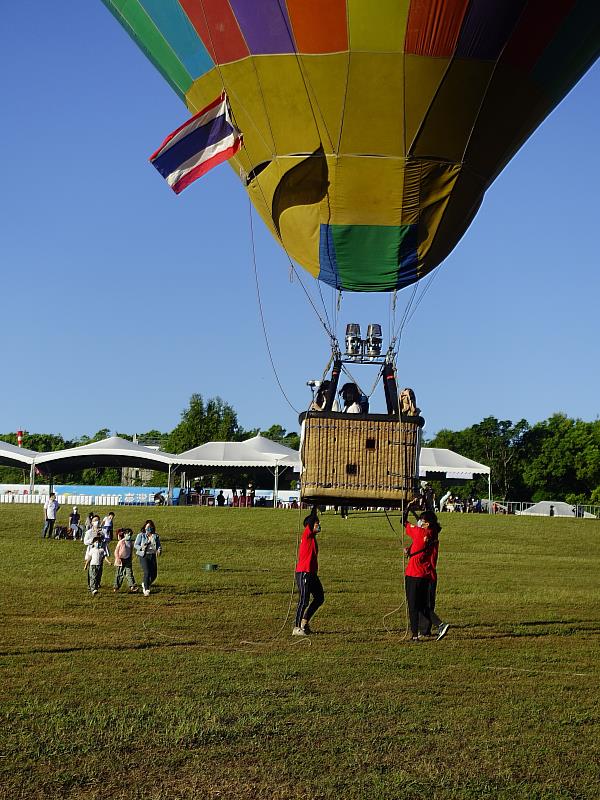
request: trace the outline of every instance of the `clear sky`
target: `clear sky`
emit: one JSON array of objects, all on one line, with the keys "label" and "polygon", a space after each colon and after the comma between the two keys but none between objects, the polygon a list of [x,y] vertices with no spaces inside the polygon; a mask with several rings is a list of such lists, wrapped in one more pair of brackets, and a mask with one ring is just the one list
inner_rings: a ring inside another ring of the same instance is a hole
[{"label": "clear sky", "polygon": [[[252,261],[249,202],[233,170],[223,164],[176,198],[147,160],[166,135],[189,117],[186,108],[99,1],[66,0],[59,4],[24,0],[4,5],[1,63],[3,181],[0,187],[2,290],[2,390],[0,394],[0,431],[56,432],[70,438],[104,428],[124,432],[173,429],[193,391],[209,397],[218,395],[234,406],[243,427],[268,427],[275,422],[296,431],[297,418],[275,383],[261,326]],[[536,422],[557,411],[592,421],[599,414],[600,258],[598,251],[600,160],[600,68],[597,63],[519,152],[490,189],[472,226],[441,268],[403,334],[399,360],[400,382],[414,387],[431,437],[441,428],[460,429],[488,417]],[[256,259],[268,337],[280,381],[296,410],[307,407],[306,379],[320,377],[329,357],[328,339],[298,284],[289,280],[287,258],[255,216]],[[340,335],[346,322],[381,322],[388,332],[389,296],[345,295],[338,317]],[[376,373],[361,369],[355,376],[368,387]],[[322,291],[330,316],[335,303],[330,288]],[[315,280],[305,279],[322,310]],[[399,294],[397,318],[410,293]]]}]

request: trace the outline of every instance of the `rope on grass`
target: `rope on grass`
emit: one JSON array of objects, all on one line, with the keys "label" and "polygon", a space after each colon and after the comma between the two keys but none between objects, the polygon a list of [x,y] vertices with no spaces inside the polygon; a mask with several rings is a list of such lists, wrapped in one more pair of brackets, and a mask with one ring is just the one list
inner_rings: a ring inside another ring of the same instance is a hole
[{"label": "rope on grass", "polygon": [[[402,596],[403,596],[402,603],[394,609],[383,616],[382,621],[384,627],[388,633],[395,633],[387,627],[386,619],[404,608],[405,614],[405,627],[404,634],[401,641],[406,641],[409,633],[409,626],[408,609],[405,591]],[[402,554],[403,574],[405,573],[406,565],[406,555],[404,551],[403,532],[400,535],[400,540],[402,547]],[[397,533],[390,519],[386,509],[384,509],[387,521],[390,527],[395,534]],[[403,498],[401,507],[402,511],[402,518],[404,515],[404,500]]]}]

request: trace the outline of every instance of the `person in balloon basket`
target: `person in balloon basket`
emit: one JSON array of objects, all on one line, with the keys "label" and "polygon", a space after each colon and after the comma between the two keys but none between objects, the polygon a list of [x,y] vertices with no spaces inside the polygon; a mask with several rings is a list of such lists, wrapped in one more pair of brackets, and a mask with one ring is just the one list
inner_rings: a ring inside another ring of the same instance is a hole
[{"label": "person in balloon basket", "polygon": [[156,531],[155,523],[150,519],[145,522],[137,536],[134,543],[134,549],[138,557],[143,574],[142,589],[144,596],[150,595],[150,587],[157,577],[157,559],[161,554],[162,551],[160,539]]},{"label": "person in balloon basket", "polygon": [[295,576],[297,587],[300,595],[296,613],[295,624],[292,632],[293,636],[305,636],[311,633],[309,623],[315,613],[324,602],[324,591],[318,575],[318,545],[316,537],[321,530],[316,508],[313,508],[310,515],[304,519],[304,528],[299,547]]},{"label": "person in balloon basket", "polygon": [[110,560],[106,557],[106,550],[102,542],[102,537],[99,533],[94,538],[91,544],[87,546],[84,559],[84,568],[88,573],[88,586],[90,593],[94,596],[98,593],[101,583],[103,568],[103,564],[105,560],[110,564]]},{"label": "person in balloon basket", "polygon": [[[432,564],[441,527],[434,512],[426,511],[419,516],[416,511],[420,503],[418,499],[410,502],[404,512],[403,519],[406,535],[412,540],[410,547],[405,550],[408,559],[405,571],[405,586],[411,632],[411,642],[419,642],[419,622],[420,618],[424,621],[425,629],[430,632],[432,623],[430,604],[430,591],[432,582],[437,578]],[[439,620],[438,639],[442,639],[447,632],[449,626]],[[418,525],[408,523],[408,515],[412,512],[417,517]]]}]

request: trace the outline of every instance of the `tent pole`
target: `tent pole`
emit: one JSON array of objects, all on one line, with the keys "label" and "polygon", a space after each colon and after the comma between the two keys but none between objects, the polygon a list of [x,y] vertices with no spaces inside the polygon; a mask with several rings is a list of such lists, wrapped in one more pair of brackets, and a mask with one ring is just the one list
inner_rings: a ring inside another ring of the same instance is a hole
[{"label": "tent pole", "polygon": [[491,469],[488,475],[488,514],[492,514],[492,496],[491,473]]},{"label": "tent pole", "polygon": [[274,490],[273,507],[277,509],[278,497],[278,485],[279,469],[279,465],[276,465],[275,469],[274,478]]},{"label": "tent pole", "polygon": [[171,499],[172,493],[172,466],[170,463],[168,466],[168,473],[167,496],[167,505],[172,505]]},{"label": "tent pole", "polygon": [[30,495],[33,495],[34,491],[35,479],[35,467],[33,461],[30,467],[30,478],[29,482],[30,486]]}]

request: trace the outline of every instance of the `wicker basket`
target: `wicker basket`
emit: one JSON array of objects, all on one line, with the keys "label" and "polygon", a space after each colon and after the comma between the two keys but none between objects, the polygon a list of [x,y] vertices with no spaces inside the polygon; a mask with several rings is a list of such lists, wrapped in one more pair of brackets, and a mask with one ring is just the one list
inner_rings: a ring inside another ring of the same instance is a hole
[{"label": "wicker basket", "polygon": [[420,417],[399,418],[391,416],[375,414],[361,415],[334,413],[309,412],[301,418],[303,422],[301,500],[312,503],[363,506],[381,505],[392,506],[398,505],[415,494],[418,482],[418,463],[420,444],[420,432],[424,420]]}]

